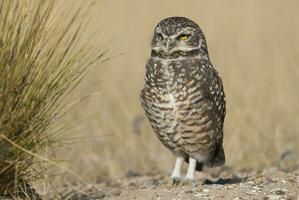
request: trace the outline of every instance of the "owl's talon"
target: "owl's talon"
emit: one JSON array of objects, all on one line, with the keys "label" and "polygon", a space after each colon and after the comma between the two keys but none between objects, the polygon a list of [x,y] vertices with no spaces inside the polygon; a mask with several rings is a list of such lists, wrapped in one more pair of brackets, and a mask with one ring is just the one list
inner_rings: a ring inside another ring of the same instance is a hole
[{"label": "owl's talon", "polygon": [[173,185],[180,185],[180,184],[182,181],[182,179],[178,177],[173,177],[172,180]]}]

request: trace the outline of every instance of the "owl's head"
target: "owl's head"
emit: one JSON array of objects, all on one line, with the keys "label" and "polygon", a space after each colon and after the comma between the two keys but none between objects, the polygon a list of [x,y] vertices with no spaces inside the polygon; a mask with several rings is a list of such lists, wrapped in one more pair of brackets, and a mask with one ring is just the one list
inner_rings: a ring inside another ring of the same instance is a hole
[{"label": "owl's head", "polygon": [[189,56],[200,56],[208,58],[208,54],[206,41],[203,33],[200,27],[196,23],[189,19],[184,17],[171,17],[162,20],[156,27],[154,31],[152,42],[152,57],[171,58],[175,58]]}]

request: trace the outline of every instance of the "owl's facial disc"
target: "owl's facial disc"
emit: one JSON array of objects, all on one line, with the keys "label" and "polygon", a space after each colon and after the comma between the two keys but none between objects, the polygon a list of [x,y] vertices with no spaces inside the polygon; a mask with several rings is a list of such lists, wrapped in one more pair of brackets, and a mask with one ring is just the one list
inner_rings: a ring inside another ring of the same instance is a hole
[{"label": "owl's facial disc", "polygon": [[152,41],[152,47],[151,56],[154,57],[173,59],[181,57],[190,57],[198,56],[208,58],[208,54],[207,45],[204,35],[201,29],[198,24],[191,20],[185,17],[173,16],[175,17],[169,17],[164,19],[159,22],[154,31],[154,35]]},{"label": "owl's facial disc", "polygon": [[174,57],[184,56],[185,56],[190,52],[199,49],[199,40],[200,38],[196,35],[196,31],[192,28],[191,27],[187,27],[177,31],[177,33],[170,35],[165,34],[161,29],[162,28],[157,27],[155,31],[153,40],[152,45],[152,53],[153,51],[157,54],[162,56],[160,57],[173,57],[172,55],[174,55]]}]

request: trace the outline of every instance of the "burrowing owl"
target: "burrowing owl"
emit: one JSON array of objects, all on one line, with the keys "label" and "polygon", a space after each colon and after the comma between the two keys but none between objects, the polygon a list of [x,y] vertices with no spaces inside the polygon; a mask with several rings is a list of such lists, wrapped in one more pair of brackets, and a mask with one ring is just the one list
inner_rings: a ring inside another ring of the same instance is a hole
[{"label": "burrowing owl", "polygon": [[199,170],[204,166],[210,167],[223,165],[225,162],[225,156],[222,144],[223,142],[223,127],[226,109],[225,106],[225,97],[221,78],[211,63],[209,57],[205,37],[200,27],[193,21],[184,17],[171,17],[163,20],[155,27],[152,43],[151,56],[147,63],[146,68],[145,85],[141,92],[141,101],[144,109],[154,131],[163,144],[176,156],[176,162],[171,176],[175,184],[180,181],[181,175],[180,171],[183,161],[189,162],[189,166],[185,178],[193,180],[195,169]]}]

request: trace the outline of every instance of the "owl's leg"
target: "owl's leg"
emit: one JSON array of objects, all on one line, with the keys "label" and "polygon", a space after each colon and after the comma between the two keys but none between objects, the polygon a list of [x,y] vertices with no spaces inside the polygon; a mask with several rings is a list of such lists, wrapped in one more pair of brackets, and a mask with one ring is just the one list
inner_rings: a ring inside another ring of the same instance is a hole
[{"label": "owl's leg", "polygon": [[172,177],[173,183],[174,184],[178,185],[181,181],[181,167],[183,163],[184,159],[184,158],[179,156],[179,157],[176,158],[176,160],[174,168],[172,172],[171,179]]},{"label": "owl's leg", "polygon": [[196,167],[197,160],[193,158],[189,157],[189,164],[186,176],[185,175],[185,179],[189,180],[193,180],[194,179],[194,175]]}]

